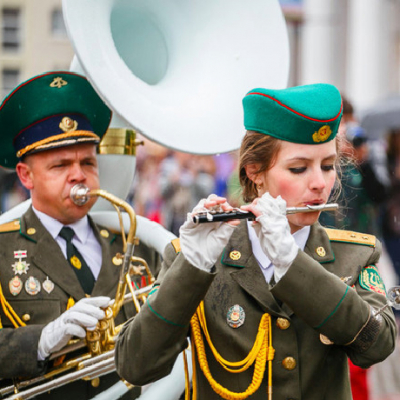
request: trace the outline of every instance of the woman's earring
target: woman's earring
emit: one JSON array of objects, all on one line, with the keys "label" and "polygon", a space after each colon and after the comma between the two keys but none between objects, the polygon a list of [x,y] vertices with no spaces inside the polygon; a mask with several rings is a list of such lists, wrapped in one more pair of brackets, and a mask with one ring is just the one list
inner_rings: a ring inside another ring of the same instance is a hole
[{"label": "woman's earring", "polygon": [[259,192],[261,190],[263,186],[262,183],[261,184],[257,184],[256,187]]}]

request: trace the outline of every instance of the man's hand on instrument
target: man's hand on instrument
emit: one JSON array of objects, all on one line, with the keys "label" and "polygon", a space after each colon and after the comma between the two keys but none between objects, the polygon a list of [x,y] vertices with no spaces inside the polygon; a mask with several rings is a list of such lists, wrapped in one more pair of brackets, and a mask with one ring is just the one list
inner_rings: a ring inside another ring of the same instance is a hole
[{"label": "man's hand on instrument", "polygon": [[197,224],[193,222],[193,216],[200,212],[209,211],[217,209],[224,211],[230,211],[234,208],[228,204],[225,198],[214,195],[211,195],[206,199],[201,200],[193,210],[192,213],[188,213],[187,219],[180,229],[180,241],[182,252],[186,259],[194,266],[205,271],[209,272],[229,240],[233,231],[240,221],[234,220],[227,222],[218,222],[203,224]]},{"label": "man's hand on instrument", "polygon": [[291,234],[290,229],[286,215],[286,201],[279,196],[275,199],[267,192],[262,197],[255,200],[249,205],[240,207],[247,211],[253,212],[256,216],[256,221],[253,225],[259,239],[261,247],[264,252],[275,266],[275,281],[278,282],[281,277],[285,274],[294,260],[298,253],[299,248]]},{"label": "man's hand on instrument", "polygon": [[66,311],[59,317],[45,326],[42,331],[38,346],[38,355],[39,359],[43,360],[49,356],[50,354],[63,348],[74,335],[83,339],[86,335],[85,329],[94,330],[98,321],[105,318],[105,312],[101,309],[109,306],[110,298],[105,296],[98,297],[86,298],[79,300],[76,304]]}]

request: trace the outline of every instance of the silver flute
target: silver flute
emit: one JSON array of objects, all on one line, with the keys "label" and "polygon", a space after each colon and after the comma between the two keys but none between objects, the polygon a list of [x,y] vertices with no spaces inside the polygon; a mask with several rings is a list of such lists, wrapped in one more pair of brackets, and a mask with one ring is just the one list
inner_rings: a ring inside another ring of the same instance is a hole
[{"label": "silver flute", "polygon": [[[193,223],[199,223],[222,222],[230,220],[239,219],[244,219],[255,220],[255,215],[251,212],[245,211],[238,208],[234,208],[233,210],[229,211],[222,212],[218,212],[213,210],[201,212],[193,216]],[[338,209],[338,203],[327,203],[329,204],[315,205],[317,206],[308,205],[304,207],[288,207],[286,210],[286,215],[298,213],[306,213],[324,211],[333,211]]]}]

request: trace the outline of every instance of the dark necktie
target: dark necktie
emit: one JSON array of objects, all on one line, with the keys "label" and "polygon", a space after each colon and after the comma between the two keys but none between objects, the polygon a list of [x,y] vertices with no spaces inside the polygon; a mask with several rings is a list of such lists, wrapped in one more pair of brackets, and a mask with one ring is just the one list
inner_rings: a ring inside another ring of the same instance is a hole
[{"label": "dark necktie", "polygon": [[60,232],[59,236],[66,240],[66,248],[67,258],[69,262],[77,276],[82,287],[86,294],[91,294],[95,281],[93,274],[88,266],[85,261],[83,257],[78,250],[72,243],[72,239],[75,233],[73,229],[68,227],[63,227]]}]

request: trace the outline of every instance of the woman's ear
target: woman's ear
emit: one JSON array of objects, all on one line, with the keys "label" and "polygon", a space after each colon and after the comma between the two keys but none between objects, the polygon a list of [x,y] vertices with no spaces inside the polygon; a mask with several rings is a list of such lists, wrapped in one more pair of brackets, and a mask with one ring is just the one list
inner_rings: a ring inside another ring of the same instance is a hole
[{"label": "woman's ear", "polygon": [[22,184],[25,188],[29,190],[33,189],[33,184],[31,168],[30,167],[27,163],[19,162],[16,167],[16,171],[19,178]]},{"label": "woman's ear", "polygon": [[252,181],[253,181],[255,184],[258,176],[259,167],[261,167],[257,164],[249,164],[244,166],[246,173],[247,177]]}]

